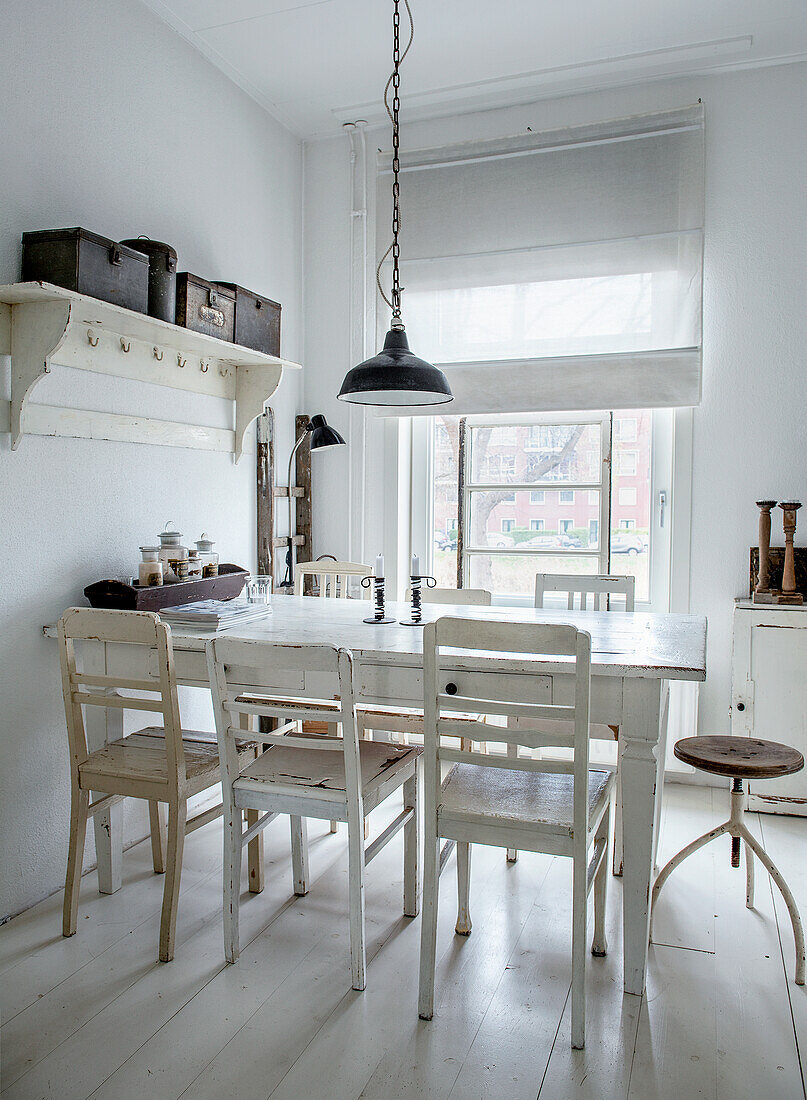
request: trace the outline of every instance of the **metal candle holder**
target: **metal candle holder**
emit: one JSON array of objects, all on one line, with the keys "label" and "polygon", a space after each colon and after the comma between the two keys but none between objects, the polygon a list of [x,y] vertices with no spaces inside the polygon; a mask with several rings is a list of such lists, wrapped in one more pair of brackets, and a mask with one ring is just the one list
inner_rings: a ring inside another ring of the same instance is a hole
[{"label": "metal candle holder", "polygon": [[404,620],[400,620],[401,625],[410,625],[415,626],[422,625],[421,587],[423,582],[430,588],[436,587],[437,583],[436,578],[429,576],[413,576],[410,577],[411,587],[411,592],[412,614],[410,619]]},{"label": "metal candle holder", "polygon": [[363,619],[363,622],[370,624],[377,624],[392,623],[396,620],[385,616],[385,581],[384,577],[366,576],[361,579],[360,583],[362,587],[369,588],[372,582],[374,585],[374,593],[375,611],[374,615]]}]

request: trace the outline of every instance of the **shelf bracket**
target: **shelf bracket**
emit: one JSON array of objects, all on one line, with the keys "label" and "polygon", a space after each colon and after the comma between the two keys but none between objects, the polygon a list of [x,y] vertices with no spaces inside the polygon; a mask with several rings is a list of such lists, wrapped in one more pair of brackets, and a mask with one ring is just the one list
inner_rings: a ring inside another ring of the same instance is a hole
[{"label": "shelf bracket", "polygon": [[236,369],[235,404],[235,441],[233,459],[236,464],[243,453],[245,435],[249,427],[256,418],[263,413],[265,404],[275,392],[280,382],[283,369],[282,364],[274,366],[264,365],[252,367],[239,365]]},{"label": "shelf bracket", "polygon": [[64,301],[19,303],[13,307],[11,321],[11,351],[12,359],[10,421],[11,443],[12,449],[17,449],[23,432],[26,405],[31,392],[35,386],[51,369],[50,359],[60,350],[71,327],[71,303]]}]

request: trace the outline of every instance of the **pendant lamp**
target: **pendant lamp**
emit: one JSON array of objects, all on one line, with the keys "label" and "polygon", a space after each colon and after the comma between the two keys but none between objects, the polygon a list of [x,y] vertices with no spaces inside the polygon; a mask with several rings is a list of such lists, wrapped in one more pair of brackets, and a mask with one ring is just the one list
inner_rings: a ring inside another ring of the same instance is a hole
[{"label": "pendant lamp", "polygon": [[[350,370],[345,377],[338,398],[349,402],[377,406],[410,406],[440,404],[454,400],[446,375],[439,369],[411,353],[401,315],[401,294],[399,264],[400,194],[399,110],[400,66],[411,46],[413,37],[413,24],[409,0],[403,0],[410,22],[410,40],[402,54],[400,46],[400,0],[393,0],[393,70],[384,92],[384,103],[392,124],[392,242],[379,263],[376,274],[379,291],[392,313],[391,322],[382,351]],[[392,259],[392,279],[391,296],[387,298],[380,281],[381,266],[391,253]],[[388,99],[392,88],[392,104]]]}]

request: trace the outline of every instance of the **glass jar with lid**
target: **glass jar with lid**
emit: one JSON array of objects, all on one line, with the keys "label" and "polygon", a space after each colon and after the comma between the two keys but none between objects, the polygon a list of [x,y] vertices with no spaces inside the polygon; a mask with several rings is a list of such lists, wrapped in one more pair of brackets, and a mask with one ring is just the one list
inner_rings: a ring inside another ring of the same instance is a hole
[{"label": "glass jar with lid", "polygon": [[202,572],[203,568],[202,559],[199,550],[194,548],[189,548],[188,575],[188,580],[198,580],[202,578]]},{"label": "glass jar with lid", "polygon": [[188,579],[188,573],[189,559],[188,548],[181,544],[182,535],[174,526],[172,520],[165,523],[165,530],[159,534],[160,544],[159,557],[163,564],[164,579],[167,583],[171,583]]},{"label": "glass jar with lid", "polygon": [[138,584],[143,587],[158,586],[163,585],[163,563],[160,559],[160,546],[140,546],[140,551],[143,558],[139,564],[138,579]]},{"label": "glass jar with lid", "polygon": [[202,577],[217,577],[219,568],[219,554],[212,550],[214,543],[204,531],[196,542],[196,546],[202,563]]}]

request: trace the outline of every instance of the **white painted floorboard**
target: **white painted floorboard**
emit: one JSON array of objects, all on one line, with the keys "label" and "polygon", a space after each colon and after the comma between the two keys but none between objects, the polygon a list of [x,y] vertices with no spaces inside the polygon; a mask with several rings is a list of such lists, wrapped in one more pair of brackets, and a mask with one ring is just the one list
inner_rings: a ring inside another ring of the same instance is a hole
[{"label": "white painted floorboard", "polygon": [[[401,837],[384,849],[367,872],[368,986],[363,994],[350,990],[345,831],[332,837],[322,825],[311,823],[311,892],[303,899],[292,895],[288,823],[283,818],[266,831],[266,890],[242,898],[242,954],[236,966],[224,965],[220,909],[221,826],[215,822],[187,838],[176,956],[171,964],[156,963],[162,877],[151,873],[149,844],[137,845],[124,858],[124,886],[115,896],[99,896],[94,873],[83,879],[78,934],[67,941],[60,936],[61,896],[56,895],[0,928],[0,1078],[3,1100],[114,1098],[280,1100],[391,1100],[404,1097],[525,1098],[784,1098],[805,1097],[802,1063],[807,1053],[807,993],[793,984],[793,942],[787,911],[758,868],[756,911],[746,911],[744,872],[730,869],[728,839],[709,846],[681,865],[665,886],[656,918],[646,997],[622,996],[620,881],[609,880],[608,957],[588,960],[587,1049],[570,1050],[570,861],[526,854],[510,866],[498,850],[474,848],[471,899],[474,934],[455,937],[456,873],[452,858],[441,881],[435,1016],[430,1024],[416,1019],[420,921],[403,918]],[[666,789],[660,862],[728,814],[728,791],[671,785]],[[748,820],[780,866],[807,918],[807,819],[751,815]]]}]

